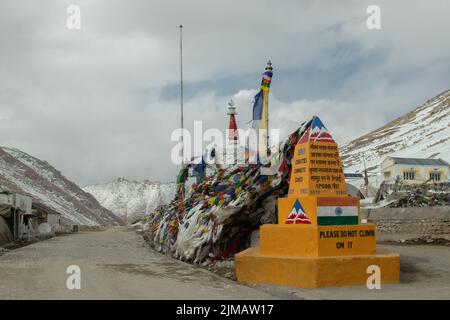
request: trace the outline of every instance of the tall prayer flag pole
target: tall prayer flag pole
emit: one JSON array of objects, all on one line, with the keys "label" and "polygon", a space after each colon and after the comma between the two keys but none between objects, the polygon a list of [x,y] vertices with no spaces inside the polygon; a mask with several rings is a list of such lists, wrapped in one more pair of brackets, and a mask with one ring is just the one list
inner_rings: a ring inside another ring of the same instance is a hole
[{"label": "tall prayer flag pole", "polygon": [[261,129],[266,129],[266,151],[269,151],[269,122],[268,105],[269,91],[272,77],[273,73],[273,68],[270,59],[267,63],[265,70],[262,77],[261,85],[261,89],[263,92],[263,107],[262,114]]},{"label": "tall prayer flag pole", "polygon": [[[268,102],[269,92],[271,81],[273,74],[273,69],[271,61],[269,60],[266,65],[265,72],[263,73],[259,92],[255,96],[253,105],[252,124],[252,129],[258,129],[257,135],[257,157],[263,154],[267,155],[269,148],[269,135],[268,131],[269,125],[268,106]],[[264,149],[267,152],[263,152]],[[259,129],[264,129],[265,131]],[[249,147],[250,150],[250,144]]]}]

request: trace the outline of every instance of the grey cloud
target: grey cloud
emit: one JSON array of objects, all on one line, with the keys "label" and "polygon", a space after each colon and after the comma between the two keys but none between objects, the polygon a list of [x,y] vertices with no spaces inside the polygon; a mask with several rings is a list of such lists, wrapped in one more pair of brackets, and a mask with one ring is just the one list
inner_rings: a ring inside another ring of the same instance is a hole
[{"label": "grey cloud", "polygon": [[[382,10],[382,31],[370,32],[365,27],[365,9],[371,2],[354,0],[343,3],[334,1],[249,1],[232,3],[220,1],[71,1],[7,1],[0,3],[0,39],[3,47],[0,53],[0,144],[18,148],[49,162],[81,185],[109,180],[118,176],[167,180],[173,180],[176,168],[170,163],[170,133],[179,125],[178,92],[178,25],[183,22],[185,39],[186,127],[191,128],[194,120],[203,120],[205,128],[225,129],[227,125],[226,103],[234,94],[238,107],[238,124],[244,127],[251,115],[251,99],[260,81],[260,74],[268,57],[274,61],[275,69],[270,105],[272,126],[288,131],[313,114],[318,114],[341,142],[376,128],[450,86],[450,44],[447,40],[450,23],[446,16],[449,6],[447,1],[377,1]],[[79,4],[82,11],[82,30],[70,31],[65,28],[67,4]]]}]

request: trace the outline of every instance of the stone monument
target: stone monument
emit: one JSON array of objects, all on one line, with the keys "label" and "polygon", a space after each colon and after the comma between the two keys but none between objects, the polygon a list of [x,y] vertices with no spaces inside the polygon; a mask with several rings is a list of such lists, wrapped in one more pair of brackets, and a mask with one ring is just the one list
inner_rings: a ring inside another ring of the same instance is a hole
[{"label": "stone monument", "polygon": [[360,215],[359,198],[347,195],[346,185],[338,149],[336,142],[318,117],[313,117],[307,129],[295,147],[290,178],[288,197],[278,199],[278,224],[263,224],[260,229],[260,246],[249,248],[237,254],[235,258],[236,277],[239,282],[251,284],[271,284],[305,288],[312,288],[328,286],[365,285],[374,266],[379,267],[381,284],[398,283],[400,274],[400,259],[397,253],[377,251],[376,247],[375,224],[361,224]]}]

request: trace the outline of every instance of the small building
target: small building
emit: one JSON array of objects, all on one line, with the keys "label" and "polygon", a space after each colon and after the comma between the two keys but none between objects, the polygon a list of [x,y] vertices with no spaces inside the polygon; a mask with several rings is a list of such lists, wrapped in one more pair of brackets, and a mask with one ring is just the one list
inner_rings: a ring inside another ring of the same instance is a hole
[{"label": "small building", "polygon": [[398,175],[402,181],[407,184],[412,184],[423,183],[428,181],[433,182],[447,182],[449,178],[449,163],[441,159],[429,159],[411,158],[387,157],[381,164],[381,177],[383,181],[390,182],[394,182]]},{"label": "small building", "polygon": [[28,196],[13,192],[5,191],[0,191],[0,245],[17,240],[33,241],[38,238],[50,236],[62,230],[61,223],[61,214],[38,202],[34,202],[32,198]]},{"label": "small building", "polygon": [[[0,214],[2,219],[2,225],[7,226],[12,236],[13,240],[21,239],[29,235],[32,229],[32,223],[34,216],[32,212],[32,198],[28,196],[7,191],[0,191]],[[6,230],[3,226],[4,233]]]}]

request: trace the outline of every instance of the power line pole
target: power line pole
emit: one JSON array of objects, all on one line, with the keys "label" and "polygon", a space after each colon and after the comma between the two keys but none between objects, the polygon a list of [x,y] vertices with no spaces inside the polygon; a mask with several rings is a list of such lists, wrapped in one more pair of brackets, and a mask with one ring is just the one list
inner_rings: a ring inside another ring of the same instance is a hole
[{"label": "power line pole", "polygon": [[367,170],[365,160],[364,154],[363,153],[361,154],[362,158],[364,167],[364,181],[366,189],[366,195],[364,196],[368,197],[368,188],[369,182]]},{"label": "power line pole", "polygon": [[367,170],[365,160],[364,154],[361,154],[363,162],[364,170],[364,177],[365,185],[367,186],[369,183]]},{"label": "power line pole", "polygon": [[180,35],[180,98],[181,118],[181,128],[182,132],[181,139],[182,146],[181,144],[182,150],[182,166],[184,163],[184,121],[183,116],[184,112],[183,107],[184,98],[183,85],[183,50],[182,46],[183,42],[182,35],[182,31],[183,25],[179,25]]}]

